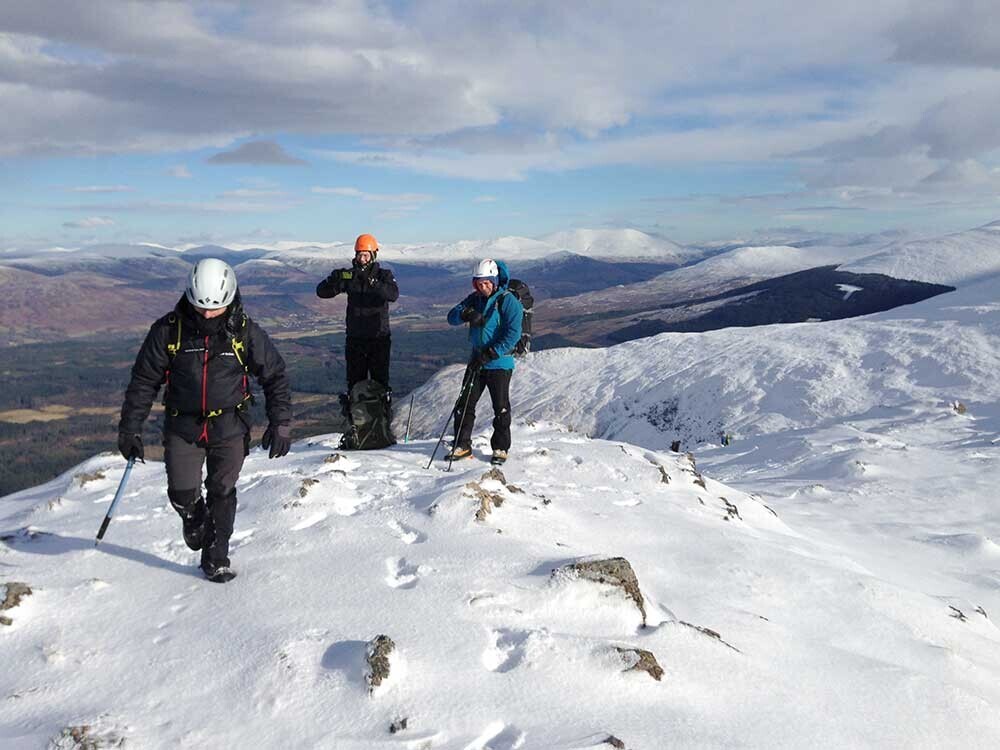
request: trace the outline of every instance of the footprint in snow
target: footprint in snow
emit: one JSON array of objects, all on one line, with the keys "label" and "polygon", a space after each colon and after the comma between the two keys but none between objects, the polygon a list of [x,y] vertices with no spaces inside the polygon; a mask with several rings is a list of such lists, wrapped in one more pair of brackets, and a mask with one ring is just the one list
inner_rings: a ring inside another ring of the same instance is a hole
[{"label": "footprint in snow", "polygon": [[256,529],[249,529],[238,531],[233,533],[230,540],[231,544],[231,551],[241,548],[251,541]]},{"label": "footprint in snow", "polygon": [[515,726],[506,724],[502,721],[495,721],[488,725],[480,735],[472,742],[465,746],[463,750],[516,750],[525,746],[526,734]]},{"label": "footprint in snow", "polygon": [[483,652],[482,661],[487,669],[494,672],[505,673],[513,670],[523,662],[527,643],[532,635],[530,631],[502,628],[490,632],[491,645]]},{"label": "footprint in snow", "polygon": [[642,504],[642,501],[637,498],[629,498],[625,499],[613,501],[613,504],[622,507],[634,507]]},{"label": "footprint in snow", "polygon": [[405,558],[395,557],[386,558],[386,566],[388,574],[384,580],[389,587],[400,589],[410,589],[416,586],[421,575],[427,572],[426,567],[408,563]]},{"label": "footprint in snow", "polygon": [[295,532],[304,530],[316,525],[324,520],[329,516],[324,512],[320,511],[312,514],[296,525],[291,527],[291,531]]},{"label": "footprint in snow", "polygon": [[400,541],[406,544],[415,544],[425,542],[427,537],[423,534],[395,519],[391,519],[387,524]]}]

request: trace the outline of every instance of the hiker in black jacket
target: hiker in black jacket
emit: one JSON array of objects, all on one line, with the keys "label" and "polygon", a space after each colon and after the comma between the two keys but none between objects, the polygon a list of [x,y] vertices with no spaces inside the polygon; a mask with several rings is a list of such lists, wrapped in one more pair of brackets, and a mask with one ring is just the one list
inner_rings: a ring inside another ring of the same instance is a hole
[{"label": "hiker in black jacket", "polygon": [[[201,550],[201,568],[211,581],[224,582],[234,578],[228,555],[237,503],[235,486],[245,458],[249,454],[251,396],[249,377],[253,375],[264,391],[269,425],[261,441],[272,459],[288,454],[292,414],[290,388],[284,361],[265,332],[244,313],[233,269],[219,259],[202,259],[193,268],[184,294],[171,313],[154,322],[137,356],[124,398],[119,425],[118,447],[124,457],[143,459],[142,428],[161,385],[165,385],[164,396],[165,420],[163,441],[169,500],[182,519],[184,540],[191,549]],[[207,461],[206,498],[201,493],[202,467]]]},{"label": "hiker in black jacket", "polygon": [[361,234],[355,242],[355,256],[350,269],[343,268],[335,270],[317,286],[316,293],[319,298],[331,298],[342,293],[347,293],[347,318],[345,351],[348,393],[357,382],[372,378],[389,390],[390,338],[388,303],[398,300],[399,290],[391,270],[382,268],[376,260],[378,247],[375,237],[369,234]]}]

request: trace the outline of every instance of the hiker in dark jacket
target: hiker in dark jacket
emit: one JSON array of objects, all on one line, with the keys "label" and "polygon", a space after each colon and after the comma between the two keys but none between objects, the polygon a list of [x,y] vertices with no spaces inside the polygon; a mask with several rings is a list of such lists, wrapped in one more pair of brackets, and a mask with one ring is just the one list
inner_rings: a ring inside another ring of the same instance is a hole
[{"label": "hiker in dark jacket", "polygon": [[319,298],[331,298],[343,293],[347,293],[347,324],[345,350],[348,393],[357,382],[372,378],[389,390],[390,338],[388,303],[398,300],[399,290],[391,270],[380,267],[377,261],[378,244],[374,236],[362,233],[355,242],[355,256],[350,269],[343,268],[335,270],[317,286],[316,293]]},{"label": "hiker in dark jacket", "polygon": [[[233,269],[219,259],[203,259],[193,267],[185,293],[171,313],[154,322],[137,356],[121,410],[118,445],[123,457],[143,459],[142,428],[161,385],[165,385],[164,396],[165,420],[163,441],[169,500],[182,519],[184,540],[191,549],[201,550],[201,568],[210,580],[223,583],[235,576],[228,556],[237,503],[235,486],[245,458],[249,452],[251,395],[249,377],[253,375],[264,391],[269,425],[261,441],[272,459],[282,457],[290,451],[291,395],[284,361],[264,331],[244,313]],[[207,461],[206,498],[201,493],[202,467]]]},{"label": "hiker in dark jacket", "polygon": [[455,424],[455,440],[451,453],[445,457],[449,460],[471,457],[471,441],[476,405],[485,387],[489,390],[494,413],[491,443],[493,464],[501,464],[506,460],[511,443],[509,386],[515,363],[512,353],[522,336],[523,307],[517,297],[507,290],[510,275],[504,263],[486,259],[477,264],[473,277],[475,291],[450,310],[447,320],[452,326],[469,323],[469,339],[472,348],[470,361],[463,380],[463,393],[469,387],[467,405],[460,399],[456,407]]}]

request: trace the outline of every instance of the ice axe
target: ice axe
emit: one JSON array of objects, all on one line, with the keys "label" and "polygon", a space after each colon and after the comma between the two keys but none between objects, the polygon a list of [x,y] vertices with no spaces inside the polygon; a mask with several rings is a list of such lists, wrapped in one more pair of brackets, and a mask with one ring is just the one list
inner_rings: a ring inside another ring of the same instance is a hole
[{"label": "ice axe", "polygon": [[111,520],[114,511],[117,504],[121,498],[134,465],[135,459],[136,458],[132,457],[128,459],[124,473],[112,502],[97,534],[95,542],[95,547],[97,547],[103,538]]}]

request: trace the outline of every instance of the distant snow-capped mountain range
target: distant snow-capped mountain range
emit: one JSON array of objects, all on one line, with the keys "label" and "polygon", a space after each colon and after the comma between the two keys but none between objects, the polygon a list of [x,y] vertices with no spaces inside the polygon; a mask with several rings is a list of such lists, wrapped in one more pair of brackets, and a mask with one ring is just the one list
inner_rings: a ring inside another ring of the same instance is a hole
[{"label": "distant snow-capped mountain range", "polygon": [[[454,266],[493,256],[521,267],[566,255],[611,262],[688,266],[662,281],[673,284],[691,275],[707,280],[726,278],[766,278],[824,265],[841,265],[841,270],[859,273],[882,273],[896,278],[950,284],[1000,271],[1000,221],[979,228],[935,238],[891,240],[892,233],[856,237],[820,235],[774,244],[749,242],[724,245],[683,246],[666,238],[631,229],[580,229],[558,232],[538,238],[513,236],[442,243],[384,243],[379,258],[388,263]],[[327,264],[349,258],[353,249],[349,241],[307,242],[284,240],[267,243],[233,243],[225,246],[185,245],[174,247],[152,243],[83,245],[78,247],[56,247],[28,252],[11,249],[0,252],[0,265],[49,266],[99,260],[120,261],[143,258],[186,259],[214,254],[229,255],[235,264],[261,259],[297,264],[312,262]]]},{"label": "distant snow-capped mountain range", "polygon": [[[470,267],[481,257],[494,257],[507,261],[513,275],[530,283],[537,303],[535,320],[542,347],[572,343],[604,345],[670,330],[707,330],[732,326],[848,317],[911,302],[943,290],[894,281],[965,283],[1000,269],[1000,231],[992,225],[936,239],[901,239],[895,235],[778,237],[785,244],[706,245],[687,248],[664,238],[632,230],[575,230],[536,238],[510,237],[442,243],[385,243],[379,260],[396,268],[403,295],[400,305],[407,315],[432,315],[440,304],[466,292]],[[236,246],[92,245],[33,253],[0,253],[0,282],[11,304],[0,315],[0,332],[14,342],[84,335],[95,327],[113,330],[140,318],[146,306],[163,307],[178,290],[192,261],[198,257],[219,256],[235,266],[242,285],[253,289],[255,311],[266,318],[281,320],[293,313],[300,328],[323,323],[329,308],[318,304],[312,289],[332,269],[349,264],[353,248],[349,242],[302,243],[282,240],[266,246]],[[69,281],[86,291],[92,309],[88,314],[89,326],[79,327],[80,316],[62,286]],[[101,312],[109,294],[129,311],[112,319]],[[31,338],[23,325],[26,320],[38,321],[42,338]],[[859,293],[846,298],[838,289],[842,284],[859,288]],[[884,273],[884,278],[861,280],[849,274]]]},{"label": "distant snow-capped mountain range", "polygon": [[[410,263],[450,263],[494,257],[512,261],[538,260],[565,252],[585,257],[628,262],[655,262],[667,265],[680,265],[698,257],[702,252],[681,246],[669,240],[631,229],[611,230],[580,229],[555,233],[541,238],[510,236],[481,240],[464,240],[448,243],[383,243],[379,255],[383,260]],[[174,253],[184,254],[196,250],[199,256],[216,247],[219,252],[249,252],[248,258],[261,256],[306,258],[319,257],[326,259],[352,253],[351,242],[309,242],[279,241],[271,243],[236,243],[226,246],[184,245],[172,247],[150,243],[85,245],[77,248],[56,247],[27,253],[11,249],[0,254],[0,262],[14,260],[53,260],[73,255],[114,259],[148,257],[169,257]]]}]

